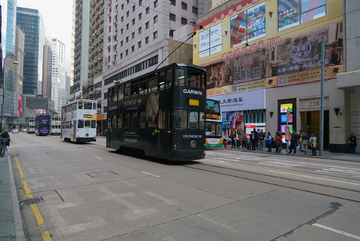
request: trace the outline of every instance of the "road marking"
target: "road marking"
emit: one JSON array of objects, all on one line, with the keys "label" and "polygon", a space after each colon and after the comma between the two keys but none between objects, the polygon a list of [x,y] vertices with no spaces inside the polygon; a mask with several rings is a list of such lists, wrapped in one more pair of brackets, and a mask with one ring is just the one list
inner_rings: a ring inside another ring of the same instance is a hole
[{"label": "road marking", "polygon": [[[16,163],[23,187],[23,188],[25,192],[25,196],[30,199],[31,198],[33,198],[30,188],[29,188],[24,176],[23,171],[18,160],[16,156],[14,156],[14,159]],[[44,222],[43,218],[36,204],[31,204],[30,206],[33,212],[38,225],[39,226],[43,224]],[[43,231],[44,235],[41,233],[42,236],[44,241],[50,241],[52,240],[49,234],[47,237],[46,232],[48,233],[48,231]]]},{"label": "road marking", "polygon": [[320,224],[315,223],[311,225],[322,228],[336,233],[342,234],[342,235],[350,237],[355,239],[360,240],[360,236],[357,236],[343,231],[331,228]]},{"label": "road marking", "polygon": [[150,173],[143,171],[142,172],[142,173],[153,176],[157,177],[161,177],[160,176]]},{"label": "road marking", "polygon": [[153,197],[157,198],[165,202],[168,206],[175,205],[180,204],[170,199],[166,199],[166,198],[159,195],[155,193],[147,191],[145,191],[146,194]]},{"label": "road marking", "polygon": [[45,232],[41,232],[41,235],[44,241],[48,241],[52,240],[50,236],[50,233],[47,231],[43,231]]},{"label": "road marking", "polygon": [[307,178],[321,180],[333,182],[335,182],[347,184],[360,186],[360,184],[356,183],[353,183],[341,181],[329,179],[316,177],[303,175],[297,174],[288,173],[284,172],[269,170],[267,171],[277,173],[284,174],[294,176],[304,177]]},{"label": "road marking", "polygon": [[70,149],[70,150],[75,151],[74,149]]},{"label": "road marking", "polygon": [[96,159],[98,159],[102,160],[102,158],[95,156]]}]

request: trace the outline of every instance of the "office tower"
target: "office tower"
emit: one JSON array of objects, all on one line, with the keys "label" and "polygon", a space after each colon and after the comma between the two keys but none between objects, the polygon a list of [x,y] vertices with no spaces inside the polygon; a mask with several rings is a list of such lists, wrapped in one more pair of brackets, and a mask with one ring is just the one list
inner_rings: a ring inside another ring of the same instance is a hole
[{"label": "office tower", "polygon": [[25,34],[25,47],[24,70],[23,94],[42,94],[42,82],[43,60],[43,47],[45,44],[45,26],[42,18],[39,11],[40,10],[18,7],[17,8],[17,24],[20,28]]},{"label": "office tower", "polygon": [[52,52],[51,45],[48,41],[43,47],[44,54],[43,59],[43,69],[42,88],[42,92],[43,96],[48,98],[51,99],[51,86],[52,66]]}]

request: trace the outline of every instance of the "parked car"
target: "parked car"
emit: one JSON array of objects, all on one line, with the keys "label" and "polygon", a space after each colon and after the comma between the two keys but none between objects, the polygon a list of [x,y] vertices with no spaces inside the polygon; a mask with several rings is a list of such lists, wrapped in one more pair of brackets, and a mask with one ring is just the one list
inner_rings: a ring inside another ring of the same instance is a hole
[{"label": "parked car", "polygon": [[12,132],[12,134],[19,134],[19,129],[13,129]]}]

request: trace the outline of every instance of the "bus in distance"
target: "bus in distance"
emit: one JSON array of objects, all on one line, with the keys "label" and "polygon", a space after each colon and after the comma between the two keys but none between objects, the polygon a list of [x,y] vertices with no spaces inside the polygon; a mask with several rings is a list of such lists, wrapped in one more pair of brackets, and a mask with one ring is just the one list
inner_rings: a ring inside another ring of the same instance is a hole
[{"label": "bus in distance", "polygon": [[39,136],[44,135],[48,135],[50,132],[50,115],[48,114],[40,114],[35,117],[35,134]]},{"label": "bus in distance", "polygon": [[30,118],[29,121],[27,131],[28,134],[32,134],[35,133],[35,118]]},{"label": "bus in distance", "polygon": [[221,110],[220,101],[216,100],[206,99],[206,128],[205,126],[206,133],[206,137],[205,144],[206,148],[215,147],[222,147],[223,145],[223,138],[221,133],[222,127],[222,114]]},{"label": "bus in distance", "polygon": [[61,130],[60,139],[63,139],[65,141],[69,141],[79,143],[83,143],[87,142],[96,141],[96,132],[97,110],[97,101],[84,99],[80,99],[69,103],[62,107],[61,116]]},{"label": "bus in distance", "polygon": [[51,135],[60,135],[61,129],[61,123],[60,116],[51,116],[51,122],[50,131]]},{"label": "bus in distance", "polygon": [[131,151],[143,154],[143,155],[171,161],[188,161],[205,158],[205,127],[206,93],[206,69],[195,65],[179,63],[174,63],[122,83],[121,80],[108,90],[108,108],[107,114],[108,128],[106,136],[106,147],[114,149],[120,152]]}]

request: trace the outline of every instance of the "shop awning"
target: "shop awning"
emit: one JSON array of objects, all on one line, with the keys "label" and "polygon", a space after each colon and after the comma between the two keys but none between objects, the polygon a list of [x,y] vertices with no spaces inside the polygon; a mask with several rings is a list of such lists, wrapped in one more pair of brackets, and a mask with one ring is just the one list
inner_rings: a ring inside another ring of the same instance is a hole
[{"label": "shop awning", "polygon": [[97,121],[106,120],[106,114],[98,114],[97,117]]}]

